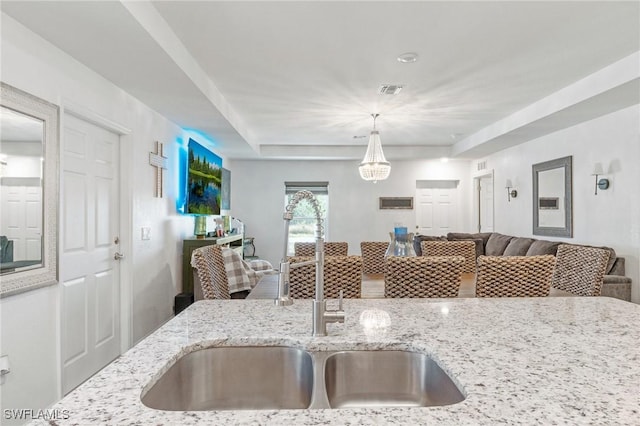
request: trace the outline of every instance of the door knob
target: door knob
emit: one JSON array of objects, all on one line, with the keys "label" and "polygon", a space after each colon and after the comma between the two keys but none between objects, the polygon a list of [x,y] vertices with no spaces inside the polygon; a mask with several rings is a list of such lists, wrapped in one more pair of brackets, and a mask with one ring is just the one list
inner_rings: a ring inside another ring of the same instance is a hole
[{"label": "door knob", "polygon": [[119,260],[125,257],[124,256],[124,255],[118,252],[115,252],[114,256],[114,260]]}]

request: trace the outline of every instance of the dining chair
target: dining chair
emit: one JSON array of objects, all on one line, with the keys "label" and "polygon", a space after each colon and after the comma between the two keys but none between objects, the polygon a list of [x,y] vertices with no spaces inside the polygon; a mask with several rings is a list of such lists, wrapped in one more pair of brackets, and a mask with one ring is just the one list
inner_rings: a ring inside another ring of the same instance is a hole
[{"label": "dining chair", "polygon": [[[348,242],[324,242],[324,250],[325,256],[348,256]],[[305,242],[295,242],[294,245],[294,256],[306,256],[311,257],[315,256],[315,243]]]},{"label": "dining chair", "polygon": [[191,264],[194,269],[194,291],[198,285],[201,288],[203,299],[231,299],[227,276],[221,251],[222,247],[218,245],[211,245],[209,246],[204,246],[194,250],[192,254]]},{"label": "dining chair", "polygon": [[[330,256],[325,258],[323,271],[324,279],[324,296],[327,298],[338,298],[341,289],[345,298],[361,298],[362,274],[363,265],[361,256],[351,256]],[[313,257],[303,256],[295,256],[288,258],[291,264],[290,275],[290,294],[293,299],[315,298],[315,264],[298,267],[293,267],[294,264],[315,259]]]},{"label": "dining chair", "polygon": [[384,274],[385,266],[385,254],[389,246],[389,242],[366,241],[368,242],[361,242],[360,244],[363,263],[363,274]]},{"label": "dining chair", "polygon": [[555,260],[554,255],[542,255],[538,256],[479,256],[477,262],[476,297],[543,297],[549,295]]},{"label": "dining chair", "polygon": [[476,273],[476,245],[474,241],[430,241],[426,240],[421,242],[422,256],[461,256],[464,258],[464,262],[462,272],[467,273]]},{"label": "dining chair", "polygon": [[457,297],[461,282],[461,274],[464,262],[464,258],[460,256],[425,257],[427,256],[402,257],[391,256],[386,258],[385,273],[385,298],[423,298],[446,297]]},{"label": "dining chair", "polygon": [[608,250],[591,247],[561,244],[558,248],[555,265],[551,282],[551,287],[581,296],[600,296],[602,288],[603,281],[610,255],[610,251]]}]

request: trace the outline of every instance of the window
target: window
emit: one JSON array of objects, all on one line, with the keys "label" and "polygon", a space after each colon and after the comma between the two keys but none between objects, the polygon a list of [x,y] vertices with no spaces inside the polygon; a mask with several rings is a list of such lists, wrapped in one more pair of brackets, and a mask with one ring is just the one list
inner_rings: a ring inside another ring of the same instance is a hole
[{"label": "window", "polygon": [[[297,242],[315,242],[316,219],[316,215],[311,203],[307,200],[301,200],[294,210],[293,218],[290,223],[288,239],[287,254],[294,255],[294,244]],[[328,233],[328,182],[285,182],[285,207],[289,204],[294,194],[302,190],[307,190],[313,193],[316,197],[320,206],[323,221],[324,237],[326,241]]]}]

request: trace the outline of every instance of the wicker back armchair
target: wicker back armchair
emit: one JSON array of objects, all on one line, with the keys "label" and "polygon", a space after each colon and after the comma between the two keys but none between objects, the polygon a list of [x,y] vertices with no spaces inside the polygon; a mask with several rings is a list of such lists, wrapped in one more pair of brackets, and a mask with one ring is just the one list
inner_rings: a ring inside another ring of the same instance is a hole
[{"label": "wicker back armchair", "polygon": [[592,247],[568,245],[563,244],[558,247],[554,272],[550,285],[554,288],[582,296],[600,296],[603,280],[610,255],[610,251]]},{"label": "wicker back armchair", "polygon": [[211,245],[195,249],[192,254],[192,265],[194,268],[194,273],[195,285],[200,284],[204,299],[230,299],[228,280],[221,251],[222,247],[218,245]]},{"label": "wicker back armchair", "polygon": [[423,256],[413,257],[399,257],[391,256],[386,258],[385,277],[385,297],[392,298],[422,298],[445,297],[457,297],[461,282],[461,273],[464,262],[464,258],[460,256],[440,257],[427,257]]},{"label": "wicker back armchair", "polygon": [[[324,259],[324,295],[328,298],[338,298],[340,290],[343,290],[343,298],[361,298],[362,273],[363,265],[361,256],[331,256]],[[311,257],[301,257],[296,256],[288,258],[292,266],[290,273],[290,294],[293,299],[315,298],[315,265],[313,264],[294,268],[293,264],[315,259]]]},{"label": "wicker back armchair", "polygon": [[549,295],[555,260],[553,255],[543,255],[539,256],[478,256],[478,269],[476,281],[476,297],[541,297]]},{"label": "wicker back armchair", "polygon": [[[325,256],[348,256],[348,242],[324,242],[324,250]],[[300,256],[311,257],[315,256],[315,243],[305,242],[298,242],[294,244],[294,250],[295,256]]]},{"label": "wicker back armchair", "polygon": [[360,244],[363,263],[363,273],[368,274],[383,274],[385,271],[385,254],[390,242],[361,242]]},{"label": "wicker back armchair", "polygon": [[462,271],[466,273],[476,273],[476,246],[474,241],[430,241],[426,240],[421,242],[422,256],[462,256],[465,260]]}]

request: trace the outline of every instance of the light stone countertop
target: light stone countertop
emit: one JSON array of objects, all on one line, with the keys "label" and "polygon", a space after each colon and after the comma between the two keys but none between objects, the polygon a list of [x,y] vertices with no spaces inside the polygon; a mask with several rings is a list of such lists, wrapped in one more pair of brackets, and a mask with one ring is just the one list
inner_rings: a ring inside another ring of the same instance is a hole
[{"label": "light stone countertop", "polygon": [[[198,424],[342,425],[367,424],[495,425],[500,423],[532,425],[576,424],[640,425],[640,305],[609,298],[551,298],[491,299],[413,299],[345,300],[346,323],[328,325],[329,337],[311,337],[311,301],[296,301],[290,307],[277,307],[269,300],[199,301],[178,315],[52,407],[69,413],[70,419],[51,423],[40,421],[33,424],[193,425]],[[159,411],[145,407],[140,400],[141,393],[180,356],[197,348],[238,345],[283,345],[315,350],[368,349],[392,348],[424,352],[431,355],[458,384],[466,398],[463,402],[444,407],[364,409],[205,411],[182,412]],[[372,308],[384,309],[391,315],[391,325],[383,335],[367,336],[359,322],[360,312]]]}]

